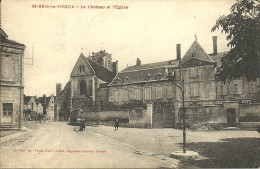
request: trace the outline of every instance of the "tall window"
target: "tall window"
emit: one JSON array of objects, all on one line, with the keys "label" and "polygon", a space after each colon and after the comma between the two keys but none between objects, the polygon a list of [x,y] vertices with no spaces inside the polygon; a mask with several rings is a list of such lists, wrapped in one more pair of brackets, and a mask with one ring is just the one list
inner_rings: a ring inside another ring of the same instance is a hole
[{"label": "tall window", "polygon": [[134,94],[135,100],[141,100],[142,96],[141,98],[141,89],[140,88],[136,88],[134,91]]},{"label": "tall window", "polygon": [[158,86],[155,88],[155,92],[157,93],[155,93],[156,99],[162,99],[162,86]]},{"label": "tall window", "polygon": [[151,87],[145,87],[144,90],[144,96],[145,100],[151,100]]},{"label": "tall window", "polygon": [[249,82],[249,93],[256,93],[257,89],[257,83],[255,82]]},{"label": "tall window", "polygon": [[242,94],[242,80],[234,80],[233,82],[229,84],[229,94]]},{"label": "tall window", "polygon": [[85,66],[84,65],[80,65],[79,68],[80,72],[85,72]]},{"label": "tall window", "polygon": [[122,101],[128,101],[129,100],[128,97],[128,91],[129,90],[126,89],[122,90]]},{"label": "tall window", "polygon": [[174,96],[174,95],[173,91],[174,93],[173,88],[172,86],[167,86],[166,91],[167,89],[167,93],[165,94],[167,94],[167,98],[173,98]]},{"label": "tall window", "polygon": [[190,71],[190,77],[197,77],[198,75],[198,71],[197,67],[193,67],[195,68],[191,68]]},{"label": "tall window", "polygon": [[238,94],[238,84],[234,84],[234,94]]},{"label": "tall window", "polygon": [[80,83],[80,95],[86,95],[87,94],[86,91],[87,87],[86,89],[86,81],[85,80],[81,80]]},{"label": "tall window", "polygon": [[13,110],[13,103],[3,103],[3,115],[6,116],[12,116]]},{"label": "tall window", "polygon": [[118,92],[119,94],[118,90],[115,90],[115,94],[114,97],[115,95],[114,99],[115,97],[115,102],[118,102],[119,100],[118,96],[119,98],[119,95]]},{"label": "tall window", "polygon": [[227,95],[227,85],[225,85],[221,83],[217,83],[217,94],[220,95]]},{"label": "tall window", "polygon": [[192,83],[190,89],[190,91],[191,97],[195,97],[199,96],[199,84],[197,83]]}]

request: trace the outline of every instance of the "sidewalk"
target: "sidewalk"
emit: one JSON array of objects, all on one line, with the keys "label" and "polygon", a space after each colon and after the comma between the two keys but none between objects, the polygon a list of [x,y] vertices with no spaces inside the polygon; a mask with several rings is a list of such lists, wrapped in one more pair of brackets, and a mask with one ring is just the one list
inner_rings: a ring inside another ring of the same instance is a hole
[{"label": "sidewalk", "polygon": [[21,136],[25,134],[30,130],[32,130],[25,127],[22,128],[22,129],[15,132],[15,133],[4,136],[0,138],[0,144],[1,144],[8,141]]}]

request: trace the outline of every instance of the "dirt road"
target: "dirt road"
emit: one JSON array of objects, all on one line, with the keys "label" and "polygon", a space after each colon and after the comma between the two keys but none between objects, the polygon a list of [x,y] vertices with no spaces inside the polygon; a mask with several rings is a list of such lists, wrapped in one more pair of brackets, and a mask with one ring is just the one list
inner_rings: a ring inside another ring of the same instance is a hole
[{"label": "dirt road", "polygon": [[178,161],[169,159],[154,157],[147,152],[140,152],[132,147],[132,146],[125,143],[121,143],[115,139],[90,131],[85,131],[81,132],[77,131],[73,131],[73,127],[65,124],[65,123],[44,123],[36,130],[32,130],[35,132],[30,132],[25,136],[1,145],[0,163],[0,167],[3,168],[9,167],[13,168],[17,167],[22,168],[123,168],[127,167],[132,168],[154,168],[163,167],[176,168],[178,164]]}]

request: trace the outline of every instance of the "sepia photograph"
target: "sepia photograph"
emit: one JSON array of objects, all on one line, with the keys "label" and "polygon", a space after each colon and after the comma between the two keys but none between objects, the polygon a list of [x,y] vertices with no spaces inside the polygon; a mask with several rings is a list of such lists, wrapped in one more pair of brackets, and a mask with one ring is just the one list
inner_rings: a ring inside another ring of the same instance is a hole
[{"label": "sepia photograph", "polygon": [[206,168],[260,168],[260,0],[83,0],[0,0],[0,168],[185,168],[189,169]]}]

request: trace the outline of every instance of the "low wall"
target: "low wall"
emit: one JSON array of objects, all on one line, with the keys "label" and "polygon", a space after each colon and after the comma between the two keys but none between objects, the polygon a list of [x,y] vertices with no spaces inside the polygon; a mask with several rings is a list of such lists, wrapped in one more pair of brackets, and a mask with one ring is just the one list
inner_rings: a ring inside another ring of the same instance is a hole
[{"label": "low wall", "polygon": [[129,125],[133,127],[144,128],[151,128],[152,124],[152,104],[147,104],[147,109],[138,109],[129,111]]},{"label": "low wall", "polygon": [[260,122],[240,122],[239,124],[239,128],[247,130],[257,130],[255,129],[259,128],[260,124]]},{"label": "low wall", "polygon": [[243,104],[239,105],[239,121],[242,122],[260,122],[260,104],[258,103],[253,103],[249,104]]},{"label": "low wall", "polygon": [[[227,122],[226,114],[224,108],[220,105],[212,105],[214,106],[208,105],[210,106],[194,106],[186,107],[186,110],[185,115],[187,123],[225,123]],[[182,120],[179,121],[182,122]]]},{"label": "low wall", "polygon": [[83,112],[81,115],[82,118],[86,119],[86,121],[94,121],[92,122],[100,121],[104,121],[109,122],[109,120],[112,125],[113,123],[113,122],[116,118],[118,119],[120,123],[128,123],[129,121],[129,112],[127,111],[97,111],[93,112]]}]

